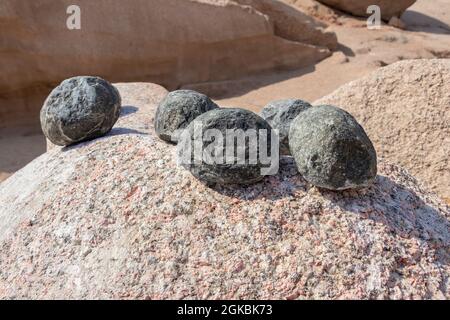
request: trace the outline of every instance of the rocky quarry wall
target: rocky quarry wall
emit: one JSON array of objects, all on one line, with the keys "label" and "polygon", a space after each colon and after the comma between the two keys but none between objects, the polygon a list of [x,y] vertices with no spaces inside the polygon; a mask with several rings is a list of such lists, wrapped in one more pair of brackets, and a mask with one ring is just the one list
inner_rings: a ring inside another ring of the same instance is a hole
[{"label": "rocky quarry wall", "polygon": [[[330,51],[337,47],[336,35],[325,31],[325,25],[281,2],[273,0],[252,1],[248,0],[137,0],[130,2],[116,0],[78,1],[81,10],[81,30],[68,30],[66,26],[66,8],[73,3],[68,0],[59,1],[45,0],[30,1],[22,0],[5,0],[0,3],[0,59],[2,66],[0,77],[0,121],[18,114],[37,113],[50,90],[64,79],[77,75],[98,75],[113,81],[148,81],[158,83],[169,89],[173,89],[185,84],[231,79],[272,70],[299,68],[313,64],[330,55]],[[36,96],[36,100],[29,100],[30,96]]]}]

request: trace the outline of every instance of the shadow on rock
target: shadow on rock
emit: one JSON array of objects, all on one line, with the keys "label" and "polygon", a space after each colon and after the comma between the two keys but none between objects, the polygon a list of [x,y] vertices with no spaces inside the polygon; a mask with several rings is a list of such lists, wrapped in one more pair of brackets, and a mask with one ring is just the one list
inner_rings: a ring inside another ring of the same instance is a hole
[{"label": "shadow on rock", "polygon": [[356,213],[367,219],[372,219],[375,223],[385,225],[389,231],[402,238],[416,238],[420,242],[429,244],[436,249],[441,261],[445,261],[446,265],[450,263],[450,221],[440,212],[426,204],[414,191],[394,181],[389,177],[378,175],[375,183],[371,187],[359,190],[345,191],[341,193],[329,191],[321,190],[321,194],[327,199],[344,210]]},{"label": "shadow on rock", "polygon": [[251,76],[237,80],[229,80],[196,84],[183,85],[180,89],[191,89],[207,95],[215,99],[225,99],[243,95],[266,86],[302,76],[314,72],[316,69],[315,65],[311,65],[297,70],[277,70],[274,72],[266,72],[256,76]]},{"label": "shadow on rock", "polygon": [[432,17],[426,15],[422,13],[411,10],[407,10],[402,16],[402,20],[407,24],[407,28],[409,31],[424,32],[439,34],[450,34],[450,26],[444,22]]}]

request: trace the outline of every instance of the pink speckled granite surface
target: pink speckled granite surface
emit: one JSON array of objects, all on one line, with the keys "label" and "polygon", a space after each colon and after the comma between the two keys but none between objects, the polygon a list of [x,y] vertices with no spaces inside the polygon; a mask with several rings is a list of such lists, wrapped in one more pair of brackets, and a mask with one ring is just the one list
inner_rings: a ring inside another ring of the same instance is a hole
[{"label": "pink speckled granite surface", "polygon": [[53,148],[0,185],[0,298],[133,298],[170,299],[189,298],[212,299],[251,298],[292,299],[403,298],[450,299],[450,210],[440,199],[426,190],[404,170],[380,160],[378,179],[372,187],[358,191],[336,192],[322,191],[309,185],[296,171],[291,159],[283,159],[280,173],[250,187],[226,187],[208,188],[175,163],[175,148],[157,139],[153,132],[153,112],[156,104],[166,92],[160,87],[149,84],[119,84],[124,106],[122,117],[109,136],[68,148]]}]

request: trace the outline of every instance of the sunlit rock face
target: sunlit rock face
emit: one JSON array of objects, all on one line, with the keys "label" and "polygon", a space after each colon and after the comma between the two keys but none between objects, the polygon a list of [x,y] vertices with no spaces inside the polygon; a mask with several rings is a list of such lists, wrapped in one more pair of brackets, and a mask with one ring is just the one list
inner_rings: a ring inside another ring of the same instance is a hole
[{"label": "sunlit rock face", "polygon": [[449,110],[450,102],[450,59],[416,59],[402,61],[379,69],[364,77],[344,85],[332,93],[314,102],[313,105],[331,104],[342,108],[352,114],[361,124],[374,144],[379,156],[404,167],[442,197],[450,199],[450,157],[450,114]]},{"label": "sunlit rock face", "polygon": [[37,0],[32,2],[24,0],[5,0],[0,2],[0,23],[2,34],[0,45],[0,59],[2,66],[0,77],[0,101],[5,101],[0,108],[0,119],[28,112],[36,114],[42,105],[43,100],[56,85],[66,78],[81,75],[100,76],[110,81],[151,81],[172,89],[187,84],[226,80],[273,70],[298,68],[311,65],[328,56],[337,45],[336,35],[324,31],[324,26],[308,16],[285,4],[272,0],[263,1],[267,6],[259,8],[259,2],[242,4],[229,0],[139,0],[128,2],[117,0],[77,1],[80,11],[80,29],[69,30],[66,21],[73,22],[74,16],[65,12],[74,1]]}]

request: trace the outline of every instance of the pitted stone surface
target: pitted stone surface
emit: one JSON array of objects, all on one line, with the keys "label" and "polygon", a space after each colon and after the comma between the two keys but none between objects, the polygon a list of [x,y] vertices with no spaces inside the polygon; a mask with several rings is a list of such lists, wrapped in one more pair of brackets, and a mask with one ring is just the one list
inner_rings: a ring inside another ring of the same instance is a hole
[{"label": "pitted stone surface", "polygon": [[56,145],[66,146],[83,141],[101,137],[110,131],[119,117],[121,108],[121,98],[119,93],[115,87],[105,80],[97,77],[91,77],[85,76],[67,79],[54,89],[46,100],[40,114],[41,126],[46,137]]}]

